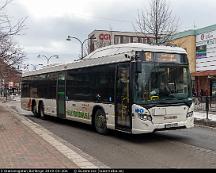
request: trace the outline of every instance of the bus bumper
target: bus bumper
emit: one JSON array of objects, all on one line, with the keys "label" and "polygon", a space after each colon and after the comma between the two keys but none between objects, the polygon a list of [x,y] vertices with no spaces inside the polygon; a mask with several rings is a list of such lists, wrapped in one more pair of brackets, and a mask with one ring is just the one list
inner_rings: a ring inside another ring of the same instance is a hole
[{"label": "bus bumper", "polygon": [[[194,127],[194,117],[190,117],[185,121],[178,122],[174,122],[167,124],[154,124],[150,121],[144,121],[135,119],[137,120],[131,123],[135,126],[132,127],[132,134],[139,134],[148,133],[152,133],[156,131],[170,130],[186,128],[190,128]],[[135,127],[137,128],[134,128]]]}]

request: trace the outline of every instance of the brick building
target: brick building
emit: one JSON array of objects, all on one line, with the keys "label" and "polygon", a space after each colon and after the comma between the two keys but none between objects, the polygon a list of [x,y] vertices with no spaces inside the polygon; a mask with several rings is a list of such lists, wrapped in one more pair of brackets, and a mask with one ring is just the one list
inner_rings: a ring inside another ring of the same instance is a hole
[{"label": "brick building", "polygon": [[8,67],[4,62],[0,60],[0,95],[3,95],[5,91],[7,91],[11,93],[18,92],[19,92],[20,88],[21,77],[22,73],[14,68],[15,67]]}]

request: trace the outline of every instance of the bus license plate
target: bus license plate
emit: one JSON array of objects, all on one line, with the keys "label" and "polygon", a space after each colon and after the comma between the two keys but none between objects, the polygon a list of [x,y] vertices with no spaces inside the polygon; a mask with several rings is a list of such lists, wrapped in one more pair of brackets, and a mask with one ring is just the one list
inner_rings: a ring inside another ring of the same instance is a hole
[{"label": "bus license plate", "polygon": [[166,123],[165,128],[169,128],[178,127],[178,123],[173,123],[171,124],[167,124]]}]

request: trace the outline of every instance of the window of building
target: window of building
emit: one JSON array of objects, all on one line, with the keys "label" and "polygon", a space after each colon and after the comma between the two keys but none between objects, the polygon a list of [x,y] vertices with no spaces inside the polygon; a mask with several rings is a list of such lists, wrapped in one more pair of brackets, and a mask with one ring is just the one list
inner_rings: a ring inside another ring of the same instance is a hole
[{"label": "window of building", "polygon": [[147,43],[150,43],[148,44],[153,43],[154,43],[154,38],[151,37],[147,39]]},{"label": "window of building", "polygon": [[114,38],[114,44],[120,44],[121,42],[121,36],[115,35]]},{"label": "window of building", "polygon": [[123,36],[123,43],[130,43],[130,37],[128,36]]},{"label": "window of building", "polygon": [[138,37],[133,37],[133,43],[138,43]]},{"label": "window of building", "polygon": [[138,40],[139,43],[147,43],[147,38],[145,37],[139,37]]}]

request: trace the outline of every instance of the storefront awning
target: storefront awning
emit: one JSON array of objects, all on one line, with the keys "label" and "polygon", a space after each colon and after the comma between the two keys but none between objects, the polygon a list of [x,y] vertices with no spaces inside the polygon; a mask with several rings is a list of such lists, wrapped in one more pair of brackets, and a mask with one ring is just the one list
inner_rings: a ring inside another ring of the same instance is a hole
[{"label": "storefront awning", "polygon": [[198,72],[194,72],[193,71],[192,76],[196,77],[194,76],[216,76],[216,70],[209,70],[207,71]]}]

